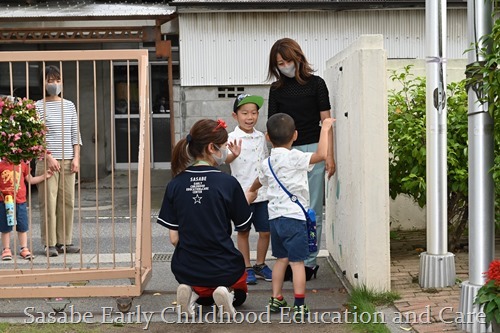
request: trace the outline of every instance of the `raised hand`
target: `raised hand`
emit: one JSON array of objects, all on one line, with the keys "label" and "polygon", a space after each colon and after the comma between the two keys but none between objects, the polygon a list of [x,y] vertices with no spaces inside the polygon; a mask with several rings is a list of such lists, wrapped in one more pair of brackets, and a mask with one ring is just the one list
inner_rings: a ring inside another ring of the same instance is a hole
[{"label": "raised hand", "polygon": [[228,149],[231,151],[234,156],[234,157],[238,157],[241,152],[242,140],[243,139],[236,140],[236,138],[233,142],[229,141],[227,145]]}]

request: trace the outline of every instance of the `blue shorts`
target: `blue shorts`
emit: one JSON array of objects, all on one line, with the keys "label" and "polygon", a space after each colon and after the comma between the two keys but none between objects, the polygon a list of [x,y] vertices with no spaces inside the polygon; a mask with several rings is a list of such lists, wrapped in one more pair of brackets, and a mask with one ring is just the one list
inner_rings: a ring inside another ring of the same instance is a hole
[{"label": "blue shorts", "polygon": [[[27,209],[27,203],[17,203],[16,206],[16,218],[17,222],[16,227],[16,231],[21,232],[27,232],[29,229]],[[0,233],[8,233],[13,230],[13,226],[7,226],[7,220],[6,211],[4,202],[0,202]]]},{"label": "blue shorts", "polygon": [[249,231],[251,228],[252,223],[256,231],[259,232],[269,232],[270,228],[268,210],[268,201],[261,202],[253,203],[249,206],[252,212],[252,216],[250,220],[249,226],[245,231]]},{"label": "blue shorts", "polygon": [[284,217],[280,217],[275,219],[270,220],[272,255],[277,258],[287,258],[291,262],[298,262],[303,261],[309,257],[309,252],[306,221]]}]

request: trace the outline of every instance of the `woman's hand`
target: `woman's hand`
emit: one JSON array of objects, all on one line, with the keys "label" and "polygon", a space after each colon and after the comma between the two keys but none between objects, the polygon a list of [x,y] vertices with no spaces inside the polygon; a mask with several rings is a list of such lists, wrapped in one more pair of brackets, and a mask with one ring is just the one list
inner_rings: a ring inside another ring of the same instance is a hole
[{"label": "woman's hand", "polygon": [[60,167],[59,161],[52,157],[52,155],[47,155],[46,161],[48,170],[49,170],[52,172],[59,172],[61,169],[61,165]]},{"label": "woman's hand", "polygon": [[74,173],[78,173],[79,171],[79,158],[75,157],[74,157],[71,163],[71,172]]}]

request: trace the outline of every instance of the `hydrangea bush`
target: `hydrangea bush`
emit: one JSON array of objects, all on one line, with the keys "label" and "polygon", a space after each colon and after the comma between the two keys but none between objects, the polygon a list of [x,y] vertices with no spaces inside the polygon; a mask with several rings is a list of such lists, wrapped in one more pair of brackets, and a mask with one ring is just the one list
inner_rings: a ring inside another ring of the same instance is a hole
[{"label": "hydrangea bush", "polygon": [[46,151],[46,145],[45,140],[46,128],[43,121],[39,119],[34,102],[26,98],[0,97],[0,158],[14,164],[18,164],[23,161],[26,162],[42,157]]}]

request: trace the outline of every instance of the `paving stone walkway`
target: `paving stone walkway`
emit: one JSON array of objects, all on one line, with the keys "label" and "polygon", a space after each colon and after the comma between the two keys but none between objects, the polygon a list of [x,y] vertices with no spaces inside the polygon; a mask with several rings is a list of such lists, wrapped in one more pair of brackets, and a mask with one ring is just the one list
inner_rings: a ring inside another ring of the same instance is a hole
[{"label": "paving stone walkway", "polygon": [[[414,332],[422,333],[441,332],[448,332],[459,333],[465,332],[458,327],[455,321],[459,316],[455,313],[460,311],[459,305],[460,297],[460,282],[468,280],[468,253],[466,249],[455,253],[455,264],[457,283],[452,286],[444,288],[421,288],[418,282],[420,263],[419,253],[425,251],[426,241],[425,231],[412,231],[410,232],[396,232],[398,239],[391,239],[391,280],[392,290],[397,292],[401,295],[401,299],[395,302],[395,306],[401,314],[409,313],[409,318],[412,322],[411,327]],[[410,325],[401,324],[402,332],[410,329]],[[498,250],[500,244],[497,239],[496,252],[496,258],[500,254]],[[414,314],[421,317],[413,320]]]}]

